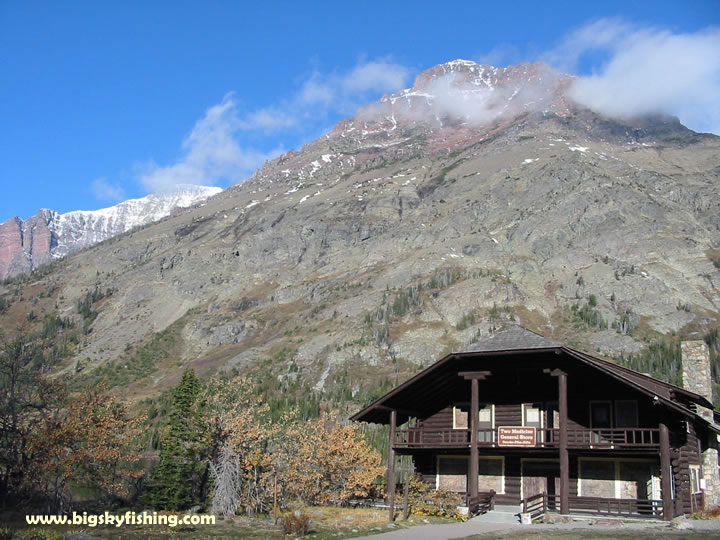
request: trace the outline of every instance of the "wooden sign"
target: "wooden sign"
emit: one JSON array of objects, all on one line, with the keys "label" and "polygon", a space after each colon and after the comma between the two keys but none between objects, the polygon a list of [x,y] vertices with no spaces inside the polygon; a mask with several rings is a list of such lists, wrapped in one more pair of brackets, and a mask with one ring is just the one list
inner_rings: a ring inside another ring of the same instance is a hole
[{"label": "wooden sign", "polygon": [[529,427],[509,426],[507,427],[498,427],[498,446],[515,447],[532,447],[536,446],[536,427]]}]

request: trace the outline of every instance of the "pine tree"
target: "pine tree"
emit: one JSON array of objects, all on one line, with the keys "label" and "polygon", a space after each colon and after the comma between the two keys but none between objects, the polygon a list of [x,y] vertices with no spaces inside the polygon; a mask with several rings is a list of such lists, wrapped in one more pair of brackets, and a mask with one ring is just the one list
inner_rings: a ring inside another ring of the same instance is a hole
[{"label": "pine tree", "polygon": [[210,435],[204,405],[199,398],[203,386],[192,369],[186,369],[180,381],[173,391],[172,409],[167,433],[163,439],[160,455],[160,462],[153,472],[150,502],[156,509],[175,510],[186,509],[202,499],[207,483],[207,457],[210,450]]}]

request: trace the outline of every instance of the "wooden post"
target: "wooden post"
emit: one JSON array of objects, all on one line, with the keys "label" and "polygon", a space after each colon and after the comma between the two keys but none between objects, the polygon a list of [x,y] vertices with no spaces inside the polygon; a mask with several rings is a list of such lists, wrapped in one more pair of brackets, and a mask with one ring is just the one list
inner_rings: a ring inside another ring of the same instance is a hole
[{"label": "wooden post", "polygon": [[559,449],[560,471],[560,514],[569,514],[569,466],[568,443],[568,433],[567,429],[568,423],[567,381],[567,374],[559,369],[552,369],[546,368],[544,372],[558,378],[559,430]]},{"label": "wooden post", "polygon": [[394,509],[395,483],[395,452],[394,447],[397,417],[397,412],[393,409],[390,413],[390,422],[389,443],[388,458],[387,481],[387,491],[389,507],[389,520],[394,522]]},{"label": "wooden post", "polygon": [[659,426],[660,456],[661,458],[661,481],[663,508],[663,520],[667,521],[671,521],[674,515],[672,489],[671,476],[671,466],[670,453],[669,432],[667,426],[661,422]]},{"label": "wooden post", "polygon": [[478,446],[478,432],[479,410],[479,385],[477,377],[471,380],[471,396],[470,419],[469,425],[471,430],[470,445],[470,456],[469,479],[470,489],[469,491],[471,499],[476,499],[479,491],[478,480],[478,469],[479,465]]},{"label": "wooden post", "polygon": [[410,479],[412,475],[412,469],[406,472],[404,485],[403,498],[403,520],[407,520],[409,516],[410,511],[409,504],[409,489]]},{"label": "wooden post", "polygon": [[558,372],[559,388],[559,420],[560,438],[559,442],[560,474],[560,514],[569,514],[569,467],[568,444],[568,434],[567,430],[568,418],[567,387],[567,374],[563,372]]},{"label": "wooden post", "polygon": [[491,371],[475,371],[473,372],[459,372],[458,375],[471,382],[471,405],[469,414],[470,418],[469,426],[471,431],[470,444],[469,489],[469,499],[475,499],[478,495],[478,469],[479,465],[478,448],[479,408],[479,380],[483,380],[487,377],[491,375]]},{"label": "wooden post", "polygon": [[273,497],[273,514],[275,525],[277,525],[278,518],[277,511],[277,477],[278,476],[274,475]]}]

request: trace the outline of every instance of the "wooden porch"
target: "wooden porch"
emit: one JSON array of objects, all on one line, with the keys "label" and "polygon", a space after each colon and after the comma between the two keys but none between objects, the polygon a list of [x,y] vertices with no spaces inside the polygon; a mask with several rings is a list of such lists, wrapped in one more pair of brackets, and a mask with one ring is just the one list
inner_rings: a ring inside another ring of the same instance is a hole
[{"label": "wooden porch", "polygon": [[[575,449],[634,449],[660,449],[660,428],[609,428],[607,429],[567,429],[567,447]],[[418,427],[420,428],[396,429],[393,443],[394,449],[429,449],[470,448],[471,440],[471,429],[437,429]],[[537,428],[536,448],[559,448],[561,432],[559,428]],[[498,440],[497,428],[477,430],[477,446],[481,448],[494,448],[502,446]]]},{"label": "wooden porch", "polygon": [[[552,449],[558,457],[559,467],[557,494],[545,495],[544,503],[546,510],[550,505],[562,514],[571,513],[571,498],[575,509],[600,513],[600,504],[606,504],[605,513],[625,511],[649,512],[654,516],[661,513],[664,520],[672,519],[674,512],[671,479],[671,465],[669,431],[663,417],[657,428],[637,427],[607,428],[587,428],[568,425],[568,405],[567,372],[560,369],[546,369],[542,371],[557,380],[558,427],[501,426],[489,428],[479,426],[479,383],[492,376],[491,371],[459,371],[456,375],[470,383],[469,427],[435,428],[428,426],[400,428],[397,421],[397,410],[390,408],[389,413],[390,422],[388,464],[388,479],[394,478],[395,452],[419,449],[467,449],[469,456],[468,485],[468,499],[474,501],[479,495],[479,451],[484,448],[496,448]],[[570,495],[570,474],[569,451],[582,449],[637,450],[656,452],[660,454],[660,470],[662,501],[652,504],[649,511],[645,503],[628,507],[626,502],[606,503]],[[393,506],[394,487],[390,480],[388,492],[391,510]]]},{"label": "wooden porch", "polygon": [[[568,496],[569,513],[578,514],[601,515],[642,518],[655,518],[662,519],[664,515],[663,500],[625,499],[579,496]],[[560,495],[541,493],[521,500],[521,511],[529,515],[531,520],[539,519],[549,512],[560,512]]]}]

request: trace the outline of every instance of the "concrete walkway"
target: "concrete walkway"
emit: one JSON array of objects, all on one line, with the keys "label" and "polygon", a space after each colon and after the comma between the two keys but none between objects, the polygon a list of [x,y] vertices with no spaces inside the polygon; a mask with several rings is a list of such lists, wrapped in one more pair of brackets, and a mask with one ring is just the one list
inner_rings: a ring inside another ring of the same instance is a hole
[{"label": "concrete walkway", "polygon": [[659,529],[664,534],[688,534],[696,535],[700,538],[720,538],[720,521],[683,520],[672,524],[660,521],[644,522],[624,522],[617,519],[610,518],[591,521],[585,520],[569,523],[525,525],[509,523],[496,523],[474,520],[470,520],[464,523],[433,525],[420,525],[368,536],[352,537],[371,540],[440,540],[461,539],[472,535],[488,533],[517,533],[522,530],[532,533],[548,533],[572,530],[586,530],[598,532],[607,532],[614,531],[623,537],[632,538],[632,531],[647,532]]},{"label": "concrete walkway", "polygon": [[520,524],[493,523],[470,520],[466,522],[451,524],[429,525],[420,525],[412,527],[374,535],[358,537],[353,537],[356,538],[379,540],[444,540],[456,538],[463,538],[471,535],[480,534],[497,531],[506,531],[520,529],[524,528],[529,530],[530,526],[524,526]]}]

